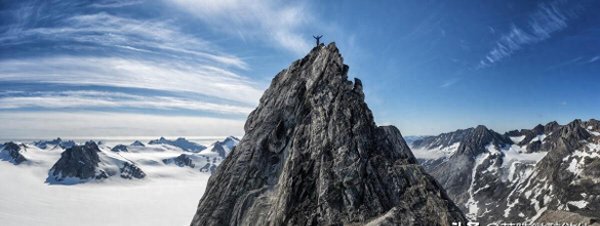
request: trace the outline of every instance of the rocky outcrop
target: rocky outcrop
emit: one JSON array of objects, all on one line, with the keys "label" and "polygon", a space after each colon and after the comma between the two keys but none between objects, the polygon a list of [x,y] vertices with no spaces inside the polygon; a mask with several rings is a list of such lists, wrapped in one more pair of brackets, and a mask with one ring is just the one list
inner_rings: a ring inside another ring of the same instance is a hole
[{"label": "rocky outcrop", "polygon": [[546,136],[551,134],[555,131],[563,127],[555,121],[553,121],[543,125],[539,124],[532,129],[527,129],[515,130],[505,133],[505,136],[510,137],[517,137],[521,138],[515,143],[520,146],[525,146],[528,153],[536,152],[541,150],[541,144],[543,140]]},{"label": "rocky outcrop", "polygon": [[60,182],[66,179],[80,180],[99,179],[108,178],[109,174],[103,170],[98,168],[98,163],[100,163],[100,159],[98,154],[100,151],[96,143],[90,141],[85,143],[84,145],[76,145],[70,148],[68,148],[61,154],[61,158],[56,162],[50,170],[47,181],[51,183],[55,181]]},{"label": "rocky outcrop", "polygon": [[195,166],[195,165],[190,155],[182,154],[177,157],[173,158],[165,159],[161,160],[166,164],[174,164],[180,167],[189,166],[187,167],[194,168]]},{"label": "rocky outcrop", "polygon": [[25,148],[13,142],[8,142],[4,144],[3,144],[0,150],[0,159],[13,163],[15,165],[21,164],[23,162],[28,160],[21,154],[21,150]]},{"label": "rocky outcrop", "polygon": [[126,162],[124,162],[122,167],[120,169],[120,177],[122,178],[129,179],[133,179],[133,178],[137,179],[141,179],[145,177],[146,175],[139,167],[132,163]]},{"label": "rocky outcrop", "polygon": [[185,151],[191,152],[195,152],[196,153],[206,149],[206,147],[202,145],[192,142],[189,141],[184,138],[178,138],[175,140],[169,140],[163,137],[160,138],[156,140],[152,140],[147,143],[152,145],[163,144],[170,145],[176,147],[177,147]]},{"label": "rocky outcrop", "polygon": [[[509,139],[491,130],[481,125],[474,128],[458,131],[460,135],[441,134],[447,136],[461,137],[452,141],[459,144],[458,148],[449,157],[443,161],[437,161],[437,164],[431,163],[427,165],[427,169],[442,185],[446,190],[448,194],[455,202],[459,203],[461,208],[468,212],[467,204],[472,196],[470,190],[474,182],[473,178],[482,178],[475,173],[490,168],[494,165],[501,164],[498,160],[500,156],[495,153],[492,156],[490,150],[495,150],[507,144],[513,143]],[[484,153],[489,159],[486,161],[478,157]]]},{"label": "rocky outcrop", "polygon": [[209,159],[207,159],[207,163],[199,169],[201,173],[202,172],[207,172],[211,173],[211,174],[215,172],[218,165],[214,164],[217,162],[213,159],[212,163]]},{"label": "rocky outcrop", "polygon": [[191,224],[196,225],[372,225],[449,225],[453,222],[464,222],[465,218],[436,181],[420,167],[396,127],[381,127],[375,125],[371,112],[364,101],[361,81],[357,79],[352,82],[347,80],[348,65],[344,65],[335,44],[317,46],[304,58],[295,62],[276,76],[261,98],[259,106],[250,114],[246,122],[244,137],[211,177]]},{"label": "rocky outcrop", "polygon": [[127,146],[120,144],[119,144],[115,146],[111,149],[111,151],[116,152],[128,152]]}]

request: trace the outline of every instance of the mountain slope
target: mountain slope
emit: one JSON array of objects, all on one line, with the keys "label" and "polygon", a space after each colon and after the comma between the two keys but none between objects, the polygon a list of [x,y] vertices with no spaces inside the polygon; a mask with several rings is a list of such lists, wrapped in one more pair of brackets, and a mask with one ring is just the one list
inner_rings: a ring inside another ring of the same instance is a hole
[{"label": "mountain slope", "polygon": [[[413,143],[413,148],[419,151],[417,157],[435,157],[419,160],[426,168],[447,190],[450,197],[467,213],[468,217],[484,224],[491,222],[531,222],[536,220],[547,210],[553,210],[555,214],[565,210],[587,217],[600,218],[597,212],[600,201],[598,190],[600,158],[599,145],[600,123],[593,119],[586,122],[576,120],[563,127],[554,121],[544,125],[538,125],[532,129],[512,130],[501,136],[493,133],[496,138],[476,142],[466,139],[474,130],[470,129],[424,138]],[[466,155],[456,147],[467,145],[479,150]],[[441,150],[447,150],[444,155],[438,156],[427,154],[428,151],[437,153]],[[460,139],[448,139],[451,137],[460,137]],[[548,212],[544,219],[550,219]],[[448,142],[440,141],[452,140]]]},{"label": "mountain slope", "polygon": [[24,146],[21,146],[13,142],[7,142],[0,147],[0,159],[6,161],[10,162],[16,165],[20,164],[28,159],[24,157],[22,153]]},{"label": "mountain slope", "polygon": [[[534,219],[542,214],[544,210],[557,210],[573,212],[589,217],[600,218],[600,138],[600,134],[595,119],[584,123],[579,119],[559,128],[545,138],[541,150],[549,153],[537,163],[530,177],[516,188],[519,191],[506,198],[511,203],[504,216],[513,219]],[[524,217],[518,214],[523,213]]]},{"label": "mountain slope", "polygon": [[191,225],[330,225],[353,224],[388,225],[451,225],[451,222],[464,221],[464,217],[458,208],[449,200],[444,191],[417,163],[396,127],[379,127],[375,125],[371,112],[364,101],[361,81],[357,79],[353,83],[347,80],[348,67],[344,63],[334,43],[315,47],[308,55],[277,75],[261,98],[259,105],[249,116],[245,126],[245,135],[238,145],[210,178],[206,191],[198,206]]}]

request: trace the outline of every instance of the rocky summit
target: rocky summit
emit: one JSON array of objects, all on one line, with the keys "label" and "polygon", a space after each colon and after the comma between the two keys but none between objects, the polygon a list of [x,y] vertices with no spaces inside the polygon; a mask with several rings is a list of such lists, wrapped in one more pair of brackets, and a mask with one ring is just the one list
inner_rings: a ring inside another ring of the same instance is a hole
[{"label": "rocky summit", "polygon": [[309,54],[278,74],[260,99],[259,105],[249,116],[245,125],[245,136],[210,178],[191,225],[430,225],[450,225],[454,222],[466,222],[465,217],[449,198],[441,187],[417,162],[398,129],[392,126],[376,126],[372,114],[364,101],[361,80],[348,81],[347,76],[349,67],[343,63],[343,59],[334,43],[325,46],[321,44],[312,49]]},{"label": "rocky summit", "polygon": [[13,142],[7,142],[0,147],[0,159],[3,160],[13,163],[15,165],[17,165],[27,160],[21,153],[23,148],[19,145]]},{"label": "rocky summit", "polygon": [[82,145],[76,145],[65,150],[61,155],[61,157],[50,170],[48,175],[47,182],[51,183],[54,181],[61,181],[72,178],[83,179],[101,179],[109,177],[106,171],[98,170],[98,164],[101,160],[98,154],[100,150],[95,142],[90,141]]}]

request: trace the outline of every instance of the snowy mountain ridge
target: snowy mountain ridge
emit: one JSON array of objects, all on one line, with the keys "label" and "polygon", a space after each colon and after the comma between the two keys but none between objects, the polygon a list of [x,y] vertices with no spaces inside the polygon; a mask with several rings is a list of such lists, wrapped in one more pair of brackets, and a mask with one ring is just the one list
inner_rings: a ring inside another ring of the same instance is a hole
[{"label": "snowy mountain ridge", "polygon": [[[27,161],[29,167],[41,168],[46,166],[47,176],[44,181],[49,184],[64,184],[69,185],[92,182],[97,183],[104,181],[143,179],[147,177],[170,175],[173,170],[172,166],[181,166],[181,164],[172,164],[171,160],[183,156],[188,160],[187,165],[192,166],[190,172],[203,173],[212,173],[224,158],[238,144],[239,138],[231,136],[221,141],[216,141],[210,146],[211,150],[205,150],[205,146],[191,142],[182,137],[175,140],[168,140],[164,137],[151,141],[147,144],[137,140],[129,145],[121,144],[109,146],[101,142],[90,141],[79,144],[73,141],[64,141],[60,138],[49,141],[43,140],[28,143],[16,142],[7,142],[0,147],[0,160],[17,165]],[[202,149],[206,153],[199,153]]]},{"label": "snowy mountain ridge", "polygon": [[532,129],[513,130],[501,135],[482,126],[423,138],[412,143],[412,150],[421,163],[442,185],[451,197],[467,215],[470,219],[485,223],[505,221],[520,222],[534,222],[543,215],[545,219],[554,219],[550,214],[567,213],[595,219],[600,218],[600,188],[598,184],[600,178],[600,122],[592,119],[588,121],[575,120],[565,126],[554,122],[537,126]]}]

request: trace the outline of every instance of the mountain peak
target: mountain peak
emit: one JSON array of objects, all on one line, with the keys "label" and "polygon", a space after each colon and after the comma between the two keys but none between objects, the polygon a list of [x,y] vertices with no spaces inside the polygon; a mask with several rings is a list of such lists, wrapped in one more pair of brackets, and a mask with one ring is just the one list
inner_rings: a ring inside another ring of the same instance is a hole
[{"label": "mountain peak", "polygon": [[21,153],[22,147],[19,145],[11,141],[11,142],[4,143],[0,148],[0,160],[4,160],[12,163],[16,165],[17,165],[27,160]]},{"label": "mountain peak", "polygon": [[475,127],[475,131],[476,133],[480,132],[478,133],[484,132],[488,132],[489,129],[485,126],[483,125],[479,125]]},{"label": "mountain peak", "polygon": [[276,76],[261,98],[258,107],[250,113],[245,125],[245,134],[239,144],[226,158],[211,177],[191,225],[310,225],[375,224],[449,225],[454,221],[464,221],[464,217],[433,178],[418,165],[400,133],[395,127],[379,127],[374,122],[372,114],[365,102],[361,80],[348,81],[347,74],[349,67],[345,65],[337,47],[333,44],[317,46],[304,58],[295,62]]}]

